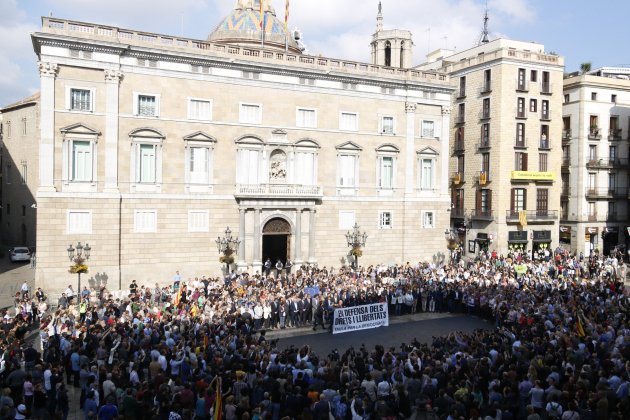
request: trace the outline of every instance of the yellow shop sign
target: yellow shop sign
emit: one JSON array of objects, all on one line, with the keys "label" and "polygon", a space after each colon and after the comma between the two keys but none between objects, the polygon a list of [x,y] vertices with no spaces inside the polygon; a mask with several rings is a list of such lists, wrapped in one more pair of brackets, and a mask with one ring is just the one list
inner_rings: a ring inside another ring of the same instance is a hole
[{"label": "yellow shop sign", "polygon": [[523,171],[512,171],[511,176],[511,180],[523,180],[546,181],[555,181],[555,172],[545,172]]}]

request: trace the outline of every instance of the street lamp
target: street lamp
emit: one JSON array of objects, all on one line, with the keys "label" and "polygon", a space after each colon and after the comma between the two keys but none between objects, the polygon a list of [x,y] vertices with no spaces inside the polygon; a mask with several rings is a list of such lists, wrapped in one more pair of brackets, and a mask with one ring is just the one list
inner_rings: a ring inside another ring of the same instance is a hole
[{"label": "street lamp", "polygon": [[80,306],[81,286],[81,273],[88,273],[88,266],[84,263],[90,258],[91,252],[91,248],[87,242],[84,247],[79,241],[75,248],[71,243],[67,249],[69,260],[75,264],[70,267],[69,272],[74,274],[75,272],[78,276],[77,302]]},{"label": "street lamp", "polygon": [[350,254],[354,256],[355,260],[356,268],[358,271],[358,260],[361,255],[362,257],[362,252],[361,248],[365,246],[367,238],[367,232],[360,233],[359,227],[357,223],[355,223],[352,232],[348,231],[345,236],[346,236],[347,244],[351,249]]},{"label": "street lamp", "polygon": [[226,264],[226,276],[229,275],[229,268],[230,264],[234,262],[234,255],[237,251],[240,241],[238,238],[233,238],[232,233],[229,227],[227,227],[224,233],[224,237],[217,237],[216,241],[218,252],[222,254],[219,261]]}]

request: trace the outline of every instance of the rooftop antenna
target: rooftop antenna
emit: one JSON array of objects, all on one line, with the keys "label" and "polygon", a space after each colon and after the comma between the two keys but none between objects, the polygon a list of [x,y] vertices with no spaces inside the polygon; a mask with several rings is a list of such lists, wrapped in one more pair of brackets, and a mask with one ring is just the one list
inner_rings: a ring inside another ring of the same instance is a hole
[{"label": "rooftop antenna", "polygon": [[488,19],[489,21],[488,12],[488,5],[487,0],[486,1],[485,13],[484,18],[484,24],[479,43],[479,45],[484,44],[489,42],[488,33],[489,35],[488,26]]}]

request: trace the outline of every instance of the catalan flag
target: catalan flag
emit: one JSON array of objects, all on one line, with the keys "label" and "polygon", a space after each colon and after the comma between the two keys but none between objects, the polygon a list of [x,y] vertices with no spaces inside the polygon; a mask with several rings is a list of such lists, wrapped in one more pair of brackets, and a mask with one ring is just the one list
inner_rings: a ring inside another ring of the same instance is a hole
[{"label": "catalan flag", "polygon": [[264,6],[265,0],[260,0],[260,27],[262,31],[264,27]]},{"label": "catalan flag", "polygon": [[580,313],[576,313],[576,331],[579,337],[583,337],[586,335],[581,318],[579,314]]},{"label": "catalan flag", "polygon": [[519,222],[521,225],[522,226],[526,226],[527,224],[527,215],[525,210],[520,210],[519,213]]},{"label": "catalan flag", "polygon": [[290,0],[286,0],[285,13],[285,32],[288,32],[288,26],[289,12]]},{"label": "catalan flag", "polygon": [[222,420],[222,389],[221,378],[219,377],[217,381],[216,388],[216,394],[214,403],[213,408],[213,415],[212,420]]}]

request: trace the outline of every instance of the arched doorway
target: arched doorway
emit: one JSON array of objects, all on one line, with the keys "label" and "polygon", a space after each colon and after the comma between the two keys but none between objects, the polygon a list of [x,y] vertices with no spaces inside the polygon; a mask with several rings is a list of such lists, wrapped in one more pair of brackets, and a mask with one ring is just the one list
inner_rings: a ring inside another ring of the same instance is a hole
[{"label": "arched doorway", "polygon": [[270,259],[273,267],[279,259],[284,265],[290,256],[290,248],[291,226],[284,218],[273,218],[266,223],[263,228],[262,254],[263,258],[263,263]]}]

